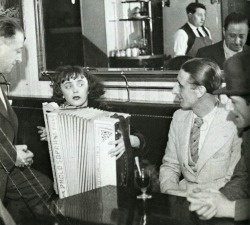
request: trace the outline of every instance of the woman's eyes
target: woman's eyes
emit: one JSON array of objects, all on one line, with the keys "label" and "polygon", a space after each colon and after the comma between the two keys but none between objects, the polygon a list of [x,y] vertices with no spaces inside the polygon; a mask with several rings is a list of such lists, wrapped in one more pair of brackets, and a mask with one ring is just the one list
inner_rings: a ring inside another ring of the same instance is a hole
[{"label": "woman's eyes", "polygon": [[[85,83],[83,80],[82,82],[78,82],[76,85],[76,86],[81,87],[82,87],[86,84]],[[69,89],[73,87],[73,84],[68,84],[70,83],[66,84],[63,86],[67,89]]]},{"label": "woman's eyes", "polygon": [[67,84],[63,86],[67,89],[69,89],[73,86],[71,84]]},{"label": "woman's eyes", "polygon": [[78,86],[82,87],[80,86],[84,86],[85,83],[83,82],[79,82],[78,85]]}]

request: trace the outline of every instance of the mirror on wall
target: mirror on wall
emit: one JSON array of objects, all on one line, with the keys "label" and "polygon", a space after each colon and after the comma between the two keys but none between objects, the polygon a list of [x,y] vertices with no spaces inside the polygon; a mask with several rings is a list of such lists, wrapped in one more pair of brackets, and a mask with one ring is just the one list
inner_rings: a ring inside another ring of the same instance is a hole
[{"label": "mirror on wall", "polygon": [[79,1],[71,2],[71,0],[36,0],[35,8],[36,16],[37,41],[39,64],[40,72],[48,70],[55,70],[55,68],[61,65],[72,64],[83,65],[83,57],[81,27],[80,9],[80,5]]},{"label": "mirror on wall", "polygon": [[[157,70],[162,68],[166,60],[171,57],[173,33],[187,21],[185,11],[185,7],[193,0],[173,1],[169,1],[171,4],[162,4],[167,1],[157,0],[52,0],[35,0],[35,11],[39,69],[40,80],[44,79],[40,76],[43,71],[53,71],[60,65],[74,64],[92,68],[131,68],[138,67]],[[214,43],[222,40],[222,24],[225,17],[232,11],[246,11],[249,7],[249,1],[243,0],[235,0],[215,1],[199,0],[207,6],[207,15],[206,24],[210,29]]]},{"label": "mirror on wall", "polygon": [[93,0],[89,1],[77,0],[35,0],[35,6],[36,25],[39,67],[39,74],[44,71],[54,71],[59,65],[73,64],[88,67],[139,67],[158,68],[162,67],[164,58],[163,49],[162,4],[161,0],[148,1],[148,0],[133,1],[113,0]]}]

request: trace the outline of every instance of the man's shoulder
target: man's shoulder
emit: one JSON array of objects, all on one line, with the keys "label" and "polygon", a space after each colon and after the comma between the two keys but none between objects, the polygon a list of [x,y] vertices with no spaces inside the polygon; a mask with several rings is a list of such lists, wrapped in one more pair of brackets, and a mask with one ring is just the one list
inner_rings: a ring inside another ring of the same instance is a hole
[{"label": "man's shoulder", "polygon": [[219,103],[215,117],[217,120],[223,122],[223,123],[226,127],[226,125],[233,126],[231,127],[235,129],[233,130],[236,130],[236,127],[233,122],[232,119],[230,119],[231,114],[229,112],[226,108],[225,104]]},{"label": "man's shoulder", "polygon": [[221,48],[223,47],[223,42],[221,41],[219,42],[218,42],[214,44],[200,48],[197,53],[197,56],[199,56],[199,54],[205,54],[203,53],[207,54],[209,52],[214,52],[214,50],[216,51]]},{"label": "man's shoulder", "polygon": [[250,46],[246,45],[244,45],[243,50],[246,51],[250,51]]}]

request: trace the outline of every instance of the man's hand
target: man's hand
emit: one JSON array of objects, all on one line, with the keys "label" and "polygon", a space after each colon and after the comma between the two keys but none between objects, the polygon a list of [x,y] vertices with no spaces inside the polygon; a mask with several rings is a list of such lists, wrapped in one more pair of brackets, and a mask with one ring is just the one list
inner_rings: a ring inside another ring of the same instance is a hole
[{"label": "man's hand", "polygon": [[32,162],[33,164],[33,159],[32,159],[34,155],[31,151],[27,149],[27,145],[15,145],[17,153],[17,156],[15,165],[18,167],[31,166]]},{"label": "man's hand", "polygon": [[228,200],[223,194],[218,191],[212,190],[205,190],[198,192],[194,193],[194,192],[188,195],[187,199],[190,203],[189,207],[190,211],[194,211],[199,215],[200,219],[202,219],[207,220],[212,218],[213,217],[225,217],[234,218],[235,212],[235,202],[231,201]]}]

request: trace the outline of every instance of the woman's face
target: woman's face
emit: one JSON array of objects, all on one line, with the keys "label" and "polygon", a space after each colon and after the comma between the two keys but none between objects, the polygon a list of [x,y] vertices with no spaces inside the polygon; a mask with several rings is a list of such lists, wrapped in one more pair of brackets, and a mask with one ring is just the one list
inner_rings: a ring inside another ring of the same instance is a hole
[{"label": "woman's face", "polygon": [[88,80],[85,78],[87,77],[77,77],[79,78],[67,80],[61,84],[61,90],[64,97],[67,103],[73,106],[87,106],[88,102]]}]

